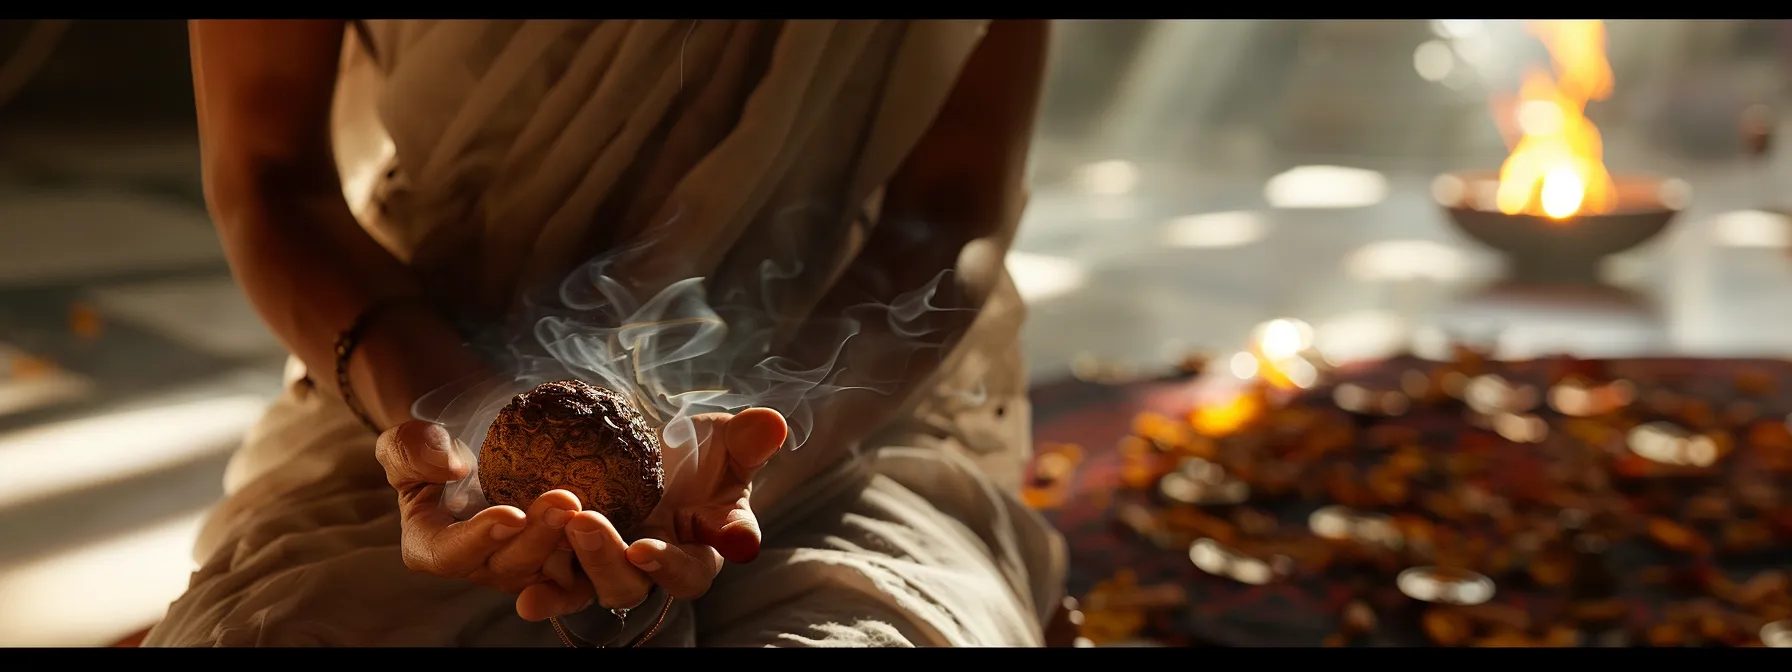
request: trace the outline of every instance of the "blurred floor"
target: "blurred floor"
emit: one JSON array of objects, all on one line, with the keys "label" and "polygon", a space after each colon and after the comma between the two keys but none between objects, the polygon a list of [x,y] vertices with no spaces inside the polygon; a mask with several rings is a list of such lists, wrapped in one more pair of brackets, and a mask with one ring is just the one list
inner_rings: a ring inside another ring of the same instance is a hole
[{"label": "blurred floor", "polygon": [[233,284],[203,210],[194,202],[104,186],[11,186],[0,189],[0,406],[0,645],[102,645],[152,622],[185,585],[198,514],[220,497],[225,460],[277,387],[283,355]]},{"label": "blurred floor", "polygon": [[[1499,270],[1498,259],[1454,232],[1429,197],[1430,179],[1441,170],[1497,167],[1506,150],[1489,120],[1486,96],[1510,78],[1485,26],[1420,22],[1268,22],[1064,23],[1036,158],[1036,186],[1010,269],[1033,305],[1024,345],[1036,381],[1060,377],[1084,353],[1161,367],[1182,349],[1237,350],[1255,324],[1280,316],[1313,324],[1321,349],[1338,358],[1370,357],[1398,348],[1434,349],[1444,333],[1492,339],[1510,356],[1561,348],[1602,355],[1647,352],[1792,355],[1792,266],[1785,220],[1762,211],[1782,204],[1768,176],[1792,173],[1744,160],[1734,124],[1746,102],[1777,94],[1779,66],[1770,56],[1710,54],[1708,44],[1742,45],[1705,27],[1666,28],[1644,22],[1614,25],[1612,51],[1621,99],[1599,117],[1613,170],[1665,173],[1692,184],[1694,203],[1663,237],[1606,265],[1610,280],[1646,299],[1641,308],[1600,300],[1504,300],[1475,295]],[[199,199],[197,157],[190,125],[58,124],[54,114],[0,121],[0,645],[106,644],[149,624],[183,587],[197,516],[220,495],[224,459],[279,382],[281,351],[233,286]],[[1634,46],[1643,39],[1679,49],[1667,68],[1659,51]]]}]

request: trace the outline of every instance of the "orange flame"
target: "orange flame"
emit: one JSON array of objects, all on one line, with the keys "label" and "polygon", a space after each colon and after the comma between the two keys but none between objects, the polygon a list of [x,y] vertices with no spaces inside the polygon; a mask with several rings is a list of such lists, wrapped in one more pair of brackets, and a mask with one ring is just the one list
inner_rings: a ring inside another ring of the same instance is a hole
[{"label": "orange flame", "polygon": [[1249,352],[1258,362],[1257,378],[1274,388],[1285,391],[1301,389],[1301,385],[1295,381],[1290,371],[1292,357],[1279,359],[1271,357],[1263,352],[1261,348],[1254,348]]},{"label": "orange flame", "polygon": [[1606,34],[1602,20],[1529,21],[1526,29],[1545,43],[1554,64],[1554,76],[1535,69],[1527,73],[1520,90],[1516,112],[1522,133],[1502,167],[1496,199],[1500,210],[1508,214],[1534,214],[1561,220],[1582,212],[1607,213],[1616,207],[1615,186],[1602,161],[1604,147],[1597,127],[1583,115],[1589,101],[1609,98],[1614,80],[1605,56]]},{"label": "orange flame", "polygon": [[1255,384],[1246,390],[1238,393],[1222,403],[1198,407],[1189,413],[1187,420],[1192,427],[1202,435],[1210,437],[1222,437],[1241,431],[1263,414],[1266,409],[1266,401],[1263,389]]}]

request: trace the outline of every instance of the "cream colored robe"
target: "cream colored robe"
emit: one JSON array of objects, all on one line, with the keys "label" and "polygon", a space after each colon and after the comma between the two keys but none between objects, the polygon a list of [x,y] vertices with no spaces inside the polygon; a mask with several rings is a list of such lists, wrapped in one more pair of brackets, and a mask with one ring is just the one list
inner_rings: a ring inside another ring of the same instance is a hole
[{"label": "cream colored robe", "polygon": [[[531,285],[593,253],[648,236],[679,240],[677,252],[632,260],[623,271],[649,291],[689,277],[745,283],[766,258],[802,263],[779,310],[801,316],[842,276],[875,227],[879,192],[932,120],[985,28],[976,21],[404,21],[360,21],[347,39],[336,105],[337,153],[349,201],[371,233],[420,274],[435,294],[478,314]],[[819,406],[810,442],[773,460],[756,483],[753,503],[765,527],[765,550],[755,563],[727,566],[708,596],[677,608],[658,645],[784,646],[1035,645],[1060,596],[1064,553],[1058,536],[1016,497],[1030,442],[1024,373],[1015,341],[1025,312],[1002,264],[1024,197],[1017,185],[997,234],[966,245],[955,268],[980,311],[933,376],[904,389],[869,428],[862,408]],[[209,520],[195,552],[203,566],[144,645],[560,645],[550,626],[516,618],[511,595],[408,571],[400,563],[396,500],[372,455],[372,439],[335,396],[308,386],[295,363],[289,388],[250,435],[226,474],[227,498]],[[825,212],[795,223],[778,214],[817,203]]]}]

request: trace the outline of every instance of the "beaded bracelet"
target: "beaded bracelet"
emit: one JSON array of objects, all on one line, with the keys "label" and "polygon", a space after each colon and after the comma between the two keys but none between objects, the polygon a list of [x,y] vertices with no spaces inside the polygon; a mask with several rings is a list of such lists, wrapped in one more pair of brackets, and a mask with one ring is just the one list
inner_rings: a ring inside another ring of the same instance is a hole
[{"label": "beaded bracelet", "polygon": [[349,364],[353,353],[368,327],[378,315],[390,309],[413,303],[426,307],[430,304],[421,296],[403,295],[383,298],[375,301],[363,310],[352,325],[341,333],[335,342],[336,376],[339,395],[352,412],[373,433],[378,434],[382,431],[355,397],[349,379]]}]

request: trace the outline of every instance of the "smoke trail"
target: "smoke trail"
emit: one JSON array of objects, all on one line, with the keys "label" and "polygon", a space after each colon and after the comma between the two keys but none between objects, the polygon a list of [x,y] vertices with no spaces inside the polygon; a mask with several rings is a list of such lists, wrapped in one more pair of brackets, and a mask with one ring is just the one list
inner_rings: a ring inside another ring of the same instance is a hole
[{"label": "smoke trail", "polygon": [[[925,283],[884,302],[865,302],[838,314],[802,320],[799,340],[804,360],[778,353],[790,320],[781,308],[788,288],[801,277],[801,262],[764,260],[752,280],[721,288],[700,277],[682,279],[642,300],[615,271],[624,261],[651,253],[678,254],[651,243],[596,257],[575,269],[549,298],[526,302],[517,328],[487,336],[482,347],[495,361],[496,373],[447,386],[417,401],[414,416],[444,424],[462,445],[463,457],[474,463],[487,428],[512,397],[547,381],[575,378],[625,394],[652,423],[663,428],[667,478],[675,481],[683,469],[696,466],[697,430],[691,419],[698,414],[766,407],[781,411],[791,427],[785,450],[802,448],[816,425],[816,406],[827,397],[850,389],[887,394],[895,390],[915,353],[930,350],[942,357],[953,332],[931,316],[966,310],[941,306],[935,299],[953,276],[951,270],[942,270]],[[462,518],[486,506],[475,474],[448,486],[443,503]],[[888,275],[862,269],[844,279],[871,296],[887,295]],[[850,344],[870,327],[876,336],[875,352],[848,357]],[[810,209],[797,207],[784,214],[797,217]]]}]

